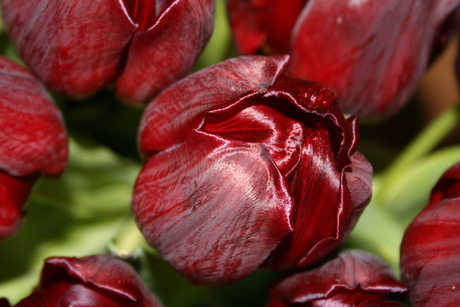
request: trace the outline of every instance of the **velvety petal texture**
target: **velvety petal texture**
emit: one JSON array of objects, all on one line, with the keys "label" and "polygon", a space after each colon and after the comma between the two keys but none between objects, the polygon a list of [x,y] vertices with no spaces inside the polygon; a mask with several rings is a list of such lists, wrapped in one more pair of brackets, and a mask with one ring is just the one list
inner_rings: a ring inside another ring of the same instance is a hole
[{"label": "velvety petal texture", "polygon": [[68,153],[67,144],[67,136],[61,113],[43,87],[33,75],[22,67],[1,56],[0,59],[0,210],[0,239],[12,234],[19,228],[22,208],[36,179],[42,174],[55,176],[61,174],[66,166]]},{"label": "velvety petal texture", "polygon": [[345,119],[339,109],[334,94],[320,84],[281,74],[288,64],[288,57],[247,56],[231,59],[202,70],[174,84],[149,104],[142,118],[139,134],[139,146],[145,158],[145,164],[135,184],[132,206],[137,222],[148,242],[160,252],[164,259],[191,281],[198,284],[225,284],[242,278],[261,266],[277,270],[289,267],[302,267],[314,263],[343,243],[370,198],[371,166],[357,150],[357,127],[355,118]]},{"label": "velvety petal texture", "polygon": [[[262,50],[266,53],[279,52],[289,52],[293,58],[289,71],[298,77],[321,82],[337,93],[342,110],[346,113],[373,117],[395,114],[413,95],[434,52],[445,43],[438,40],[439,36],[443,36],[446,22],[460,3],[460,0],[397,0],[381,1],[359,0],[327,0],[292,1],[288,5],[285,1],[269,0],[261,1],[229,0],[228,11],[236,42],[242,53],[254,53],[264,44],[269,47]],[[274,27],[290,40],[288,45],[281,43],[276,44],[277,31],[270,30]],[[292,30],[276,27],[278,19],[284,19]],[[276,6],[278,2],[283,2],[284,10],[270,11],[271,6]],[[288,9],[297,7],[298,15],[286,13]],[[260,2],[266,3],[263,7]]]},{"label": "velvety petal texture", "polygon": [[8,32],[26,64],[52,89],[69,97],[76,99],[88,97],[112,82],[116,82],[116,92],[121,99],[128,102],[146,102],[162,89],[189,72],[211,35],[214,21],[214,0],[73,0],[69,1],[51,0],[6,0],[2,2],[3,19]]},{"label": "velvety petal texture", "polygon": [[333,306],[337,307],[356,306],[403,306],[402,301],[407,292],[408,288],[397,280],[389,265],[376,256],[360,250],[345,250],[332,260],[318,268],[310,271],[295,274],[284,280],[270,291],[270,301],[268,306],[272,307],[293,306],[307,306],[320,307]]},{"label": "velvety petal texture", "polygon": [[105,255],[97,255],[80,258],[68,258],[62,257],[48,258],[42,271],[40,283],[30,296],[20,301],[15,307],[53,307],[57,306],[66,307],[161,307],[160,303],[148,290],[131,266],[121,260]]},{"label": "velvety petal texture", "polygon": [[413,221],[406,230],[401,247],[401,278],[410,288],[410,299],[413,306],[456,306],[460,299],[460,178],[460,162],[448,170],[440,179],[432,191],[430,202]]}]

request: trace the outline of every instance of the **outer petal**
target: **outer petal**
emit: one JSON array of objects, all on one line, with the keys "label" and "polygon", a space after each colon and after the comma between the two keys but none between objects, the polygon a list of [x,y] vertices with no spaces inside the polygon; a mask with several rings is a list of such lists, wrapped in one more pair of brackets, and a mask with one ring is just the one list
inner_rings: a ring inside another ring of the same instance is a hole
[{"label": "outer petal", "polygon": [[21,224],[22,214],[21,210],[26,201],[31,190],[32,186],[37,178],[37,176],[32,176],[20,178],[14,177],[0,171],[0,240],[11,235],[17,231]]},{"label": "outer petal", "polygon": [[428,0],[424,1],[412,0],[407,1],[395,0],[384,1],[354,0],[339,0],[333,1],[309,0],[293,31],[292,59],[291,72],[302,78],[319,81],[336,91],[343,110],[348,113],[375,116],[395,113],[409,99],[416,89],[429,60],[435,36],[439,31],[442,23],[460,2],[459,0]]},{"label": "outer petal", "polygon": [[61,295],[67,291],[71,285],[69,282],[60,282],[49,286],[43,290],[38,292],[34,292],[29,296],[18,303],[13,307],[38,307],[36,306],[45,307],[57,307],[55,306],[63,307],[67,307],[67,305],[60,305],[60,301]]},{"label": "outer petal", "polygon": [[395,276],[388,265],[377,257],[359,250],[348,250],[341,253],[334,259],[328,262],[319,268],[311,271],[296,274],[286,279],[270,291],[271,298],[281,306],[282,301],[288,306],[294,306],[298,303],[307,303],[311,306],[401,306],[404,305],[391,299],[402,299],[407,287],[397,281]]},{"label": "outer petal", "polygon": [[408,227],[404,236],[401,247],[401,273],[402,279],[410,288],[410,298],[413,306],[456,306],[460,298],[460,259],[459,255],[460,247],[460,173],[460,162],[443,175],[433,191],[432,200],[420,213]]},{"label": "outer petal", "polygon": [[38,76],[52,89],[73,98],[83,98],[95,93],[115,78],[125,49],[137,26],[131,22],[122,0],[73,1],[49,0],[3,0],[2,5],[3,19],[8,32],[12,40],[18,49],[22,58],[33,71]]},{"label": "outer petal", "polygon": [[[47,259],[44,267],[42,273],[40,285],[36,291],[40,292],[41,290],[63,282],[70,282],[73,284],[84,284],[87,288],[104,296],[114,302],[125,302],[117,306],[125,306],[154,307],[160,307],[160,304],[144,285],[133,269],[126,263],[118,259],[105,255],[96,255],[80,258],[65,258],[59,257]],[[79,288],[74,288],[69,292],[64,292],[70,295],[66,297],[67,302],[76,293],[89,293]],[[64,305],[67,306],[75,306],[73,305]]]},{"label": "outer petal", "polygon": [[125,300],[121,300],[115,301],[96,291],[95,290],[80,284],[72,285],[68,291],[60,298],[59,303],[64,307],[116,307],[125,306],[131,302]]},{"label": "outer petal", "polygon": [[133,37],[130,43],[127,60],[124,70],[117,80],[116,85],[117,96],[124,100],[130,102],[149,101],[160,91],[177,80],[189,73],[210,37],[213,30],[215,5],[214,0],[175,0],[159,17],[154,25],[144,32],[137,32]]},{"label": "outer petal", "polygon": [[136,182],[132,206],[138,223],[149,243],[156,248],[169,263],[193,282],[203,284],[219,284],[228,283],[242,278],[256,269],[283,238],[291,231],[290,218],[293,201],[287,189],[286,182],[262,145],[245,143],[226,139],[202,132],[193,132],[182,145],[154,156],[147,163]]},{"label": "outer petal", "polygon": [[52,103],[51,99],[39,82],[26,70],[18,65],[0,56],[0,169],[14,176],[22,176],[34,173],[40,173],[55,175],[62,173],[67,161],[67,138],[62,117],[57,107]]},{"label": "outer petal", "polygon": [[200,126],[207,111],[214,109],[227,107],[239,98],[250,93],[265,93],[268,86],[272,85],[282,73],[286,66],[289,59],[287,56],[270,57],[254,56],[246,56],[227,60],[202,70],[175,83],[149,104],[144,113],[140,124],[139,141],[139,146],[142,153],[147,156],[158,151],[183,142],[192,131]]}]

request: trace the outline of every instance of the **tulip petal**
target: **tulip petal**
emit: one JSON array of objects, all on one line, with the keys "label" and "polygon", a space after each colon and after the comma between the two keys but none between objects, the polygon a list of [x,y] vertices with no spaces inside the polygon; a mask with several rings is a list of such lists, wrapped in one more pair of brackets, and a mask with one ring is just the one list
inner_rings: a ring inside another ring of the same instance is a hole
[{"label": "tulip petal", "polygon": [[0,171],[0,240],[13,234],[18,230],[21,224],[22,214],[21,210],[27,199],[34,183],[36,182],[37,176],[32,176],[21,178],[14,177]]},{"label": "tulip petal", "polygon": [[433,190],[430,204],[423,209],[412,222],[405,232],[401,246],[401,278],[410,288],[410,299],[413,306],[457,306],[460,296],[460,259],[459,255],[460,245],[460,162],[447,171],[441,178]]},{"label": "tulip petal", "polygon": [[292,29],[301,11],[307,0],[291,0],[287,2],[280,0],[227,0],[227,9],[233,33],[236,46],[241,54],[255,54],[266,42],[269,51],[277,53],[288,53],[289,49]]},{"label": "tulip petal", "polygon": [[302,148],[305,137],[305,132],[303,126],[295,120],[289,118],[267,106],[261,105],[256,105],[251,107],[246,108],[229,118],[225,118],[226,113],[218,112],[210,112],[207,116],[201,130],[211,132],[229,139],[238,140],[245,142],[263,144],[269,151],[271,157],[281,172],[283,176],[287,176],[292,172],[299,162]]},{"label": "tulip petal", "polygon": [[[301,260],[305,263],[304,259],[313,248],[326,238],[336,237],[338,215],[342,211],[337,207],[343,205],[340,201],[341,184],[340,173],[336,170],[335,160],[329,144],[329,139],[327,129],[306,129],[306,138],[300,162],[295,175],[292,194],[296,200],[296,213],[294,217],[294,230],[279,246],[272,254],[268,262],[274,270],[278,270],[298,265]],[[308,264],[318,259],[309,259]]]},{"label": "tulip petal", "polygon": [[75,1],[45,0],[35,0],[32,6],[29,0],[3,0],[2,4],[3,20],[10,36],[25,63],[52,89],[72,98],[80,99],[92,95],[114,79],[118,73],[120,61],[126,51],[126,47],[137,27],[131,20],[121,0]]},{"label": "tulip petal", "polygon": [[204,132],[194,131],[184,143],[177,147],[160,153],[150,158],[136,182],[132,206],[138,223],[149,243],[157,249],[168,262],[191,281],[200,284],[228,283],[240,279],[256,269],[283,238],[291,231],[290,218],[293,201],[286,187],[286,183],[271,159],[266,148],[261,145],[226,139]]},{"label": "tulip petal", "polygon": [[270,15],[270,0],[249,1],[237,0],[227,0],[227,9],[235,43],[240,54],[254,54],[263,44],[266,41],[268,33],[264,28]]},{"label": "tulip petal", "polygon": [[332,1],[310,0],[306,5],[293,31],[292,60],[290,71],[298,77],[322,82],[337,93],[342,109],[348,113],[370,116],[393,114],[414,94],[430,58],[434,39],[440,28],[442,23],[460,2],[459,0],[428,0],[421,2],[417,0],[407,1],[393,0],[389,1],[343,0]]},{"label": "tulip petal", "polygon": [[102,293],[113,301],[124,300],[128,301],[132,306],[153,307],[157,307],[161,306],[153,296],[149,292],[135,272],[127,263],[107,255],[98,255],[81,258],[63,258],[59,257],[47,259],[42,273],[40,286],[44,289],[57,282],[71,278],[77,279],[77,283],[85,283],[92,289],[98,289],[97,292]]},{"label": "tulip petal", "polygon": [[45,307],[55,307],[57,306],[68,307],[60,305],[60,296],[68,290],[71,284],[67,282],[60,282],[55,284],[51,285],[45,289],[33,293],[28,297],[22,300],[17,304],[13,307],[38,307],[36,306]]},{"label": "tulip petal", "polygon": [[214,109],[227,107],[241,97],[253,93],[265,93],[270,85],[281,75],[289,60],[288,56],[267,57],[257,56],[248,56],[227,60],[202,70],[175,83],[149,104],[144,113],[140,124],[139,141],[139,146],[142,153],[148,156],[158,151],[183,142],[192,131],[200,126],[207,111]]},{"label": "tulip petal", "polygon": [[269,292],[274,301],[283,302],[288,305],[301,303],[307,303],[312,306],[404,306],[393,299],[403,299],[408,287],[397,281],[389,265],[376,256],[357,250],[345,250],[334,259],[314,270],[296,274],[286,279]]},{"label": "tulip petal", "polygon": [[42,173],[52,175],[57,175],[63,172],[67,161],[67,138],[63,120],[58,108],[52,103],[51,99],[39,82],[26,70],[18,65],[0,56],[0,169],[14,176],[22,176],[34,173]]},{"label": "tulip petal", "polygon": [[77,285],[72,285],[60,299],[59,302],[61,307],[110,307],[129,306],[130,302],[125,300],[126,301],[120,300],[116,302],[97,292],[85,286],[80,284],[75,284]]},{"label": "tulip petal", "polygon": [[135,33],[130,43],[126,64],[122,73],[116,81],[116,93],[119,98],[128,102],[149,101],[160,91],[177,80],[188,74],[207,43],[213,31],[215,5],[214,0],[175,0],[158,18],[155,24],[144,32],[140,31]]}]

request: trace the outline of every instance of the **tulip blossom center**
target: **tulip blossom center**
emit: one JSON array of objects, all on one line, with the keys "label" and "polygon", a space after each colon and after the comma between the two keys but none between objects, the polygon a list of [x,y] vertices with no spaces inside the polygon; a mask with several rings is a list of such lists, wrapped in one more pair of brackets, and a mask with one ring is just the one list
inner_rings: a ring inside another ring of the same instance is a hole
[{"label": "tulip blossom center", "polygon": [[289,174],[299,162],[301,149],[305,139],[305,130],[302,124],[265,105],[258,104],[249,107],[242,110],[236,114],[232,114],[226,118],[222,118],[222,114],[217,113],[209,114],[205,123],[202,129],[222,136],[226,138],[240,140],[244,142],[260,143],[265,145],[269,151],[272,158],[281,171],[285,176]]},{"label": "tulip blossom center", "polygon": [[147,31],[151,26],[153,26],[161,13],[166,8],[174,1],[172,0],[164,0],[160,1],[150,0],[124,0],[124,5],[128,12],[133,22],[138,24],[137,32]]}]

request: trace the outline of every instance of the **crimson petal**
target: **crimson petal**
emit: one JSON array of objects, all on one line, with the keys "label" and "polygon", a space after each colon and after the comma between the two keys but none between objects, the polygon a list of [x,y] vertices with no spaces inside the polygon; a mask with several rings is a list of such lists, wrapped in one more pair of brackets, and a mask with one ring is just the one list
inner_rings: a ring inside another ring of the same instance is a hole
[{"label": "crimson petal", "polygon": [[430,58],[435,37],[438,33],[443,22],[460,2],[456,0],[399,1],[395,0],[385,2],[375,1],[340,0],[332,1],[310,0],[306,5],[293,31],[292,60],[290,71],[298,77],[322,82],[336,92],[345,112],[354,114],[358,113],[367,116],[376,116],[396,113],[413,94],[417,87]]},{"label": "crimson petal", "polygon": [[[145,31],[139,31],[135,33],[129,45],[127,53],[127,61],[122,73],[116,81],[116,90],[118,97],[127,102],[149,101],[162,89],[189,73],[212,33],[214,22],[214,0],[174,0],[162,13],[151,27]],[[162,3],[171,1],[158,1]]]},{"label": "crimson petal", "polygon": [[275,110],[263,105],[256,105],[242,110],[235,115],[227,119],[223,118],[226,112],[210,111],[207,115],[201,130],[205,131],[209,131],[215,134],[223,136],[228,139],[238,140],[251,143],[262,143],[269,151],[271,157],[281,172],[283,176],[288,176],[298,164],[300,159],[303,144],[305,140],[305,129],[300,123],[283,115]]},{"label": "crimson petal", "polygon": [[388,264],[377,257],[366,252],[358,250],[347,250],[342,252],[335,258],[317,269],[293,275],[282,282],[269,292],[273,302],[271,306],[296,306],[301,303],[307,304],[318,307],[325,306],[405,306],[393,299],[402,300],[408,288],[398,281]]},{"label": "crimson petal", "polygon": [[293,201],[288,191],[283,178],[269,156],[266,148],[258,144],[248,144],[240,141],[227,139],[204,132],[194,131],[184,143],[177,147],[151,157],[139,176],[136,183],[133,200],[133,208],[138,223],[149,243],[156,248],[169,263],[192,281],[201,284],[212,284],[233,282],[256,270],[278,243],[291,231],[290,218]]},{"label": "crimson petal", "polygon": [[206,68],[177,82],[164,91],[159,97],[150,103],[144,112],[140,126],[139,139],[139,146],[142,153],[147,156],[158,151],[180,143],[186,139],[191,130],[197,128],[201,125],[207,110],[227,107],[237,99],[250,93],[265,93],[268,87],[274,83],[284,70],[289,60],[287,56],[270,57],[254,56],[231,59]]},{"label": "crimson petal", "polygon": [[76,284],[71,286],[59,300],[62,307],[111,307],[128,306],[129,301],[118,300],[118,303],[97,292],[85,286],[80,284]]},{"label": "crimson petal", "polygon": [[75,1],[45,0],[36,0],[33,5],[27,0],[6,0],[1,2],[5,26],[12,40],[18,49],[22,58],[35,74],[52,89],[73,98],[85,98],[97,92],[109,82],[113,80],[118,72],[120,61],[127,45],[137,27],[130,18],[121,0]]},{"label": "crimson petal", "polygon": [[459,256],[460,244],[460,162],[447,171],[438,182],[433,190],[430,202],[417,216],[406,230],[401,246],[401,273],[402,279],[410,288],[410,298],[413,306],[456,306],[460,297],[460,260]]},{"label": "crimson petal", "polygon": [[0,202],[1,206],[0,215],[0,240],[13,234],[18,230],[21,224],[22,213],[21,210],[27,199],[34,183],[38,177],[35,175],[20,178],[11,176],[5,173],[0,171]]},{"label": "crimson petal", "polygon": [[45,263],[42,273],[40,287],[45,288],[52,284],[71,277],[81,282],[89,284],[107,293],[113,298],[122,298],[139,304],[139,306],[158,306],[156,301],[143,284],[133,269],[127,264],[122,261],[107,255],[97,255],[80,258],[66,258],[60,257],[48,258]]},{"label": "crimson petal", "polygon": [[20,66],[0,56],[0,163],[0,169],[5,171],[14,176],[22,176],[34,173],[42,173],[50,175],[58,175],[63,172],[67,161],[67,136],[62,117],[58,108],[53,104],[51,99],[39,82],[26,70]]}]

